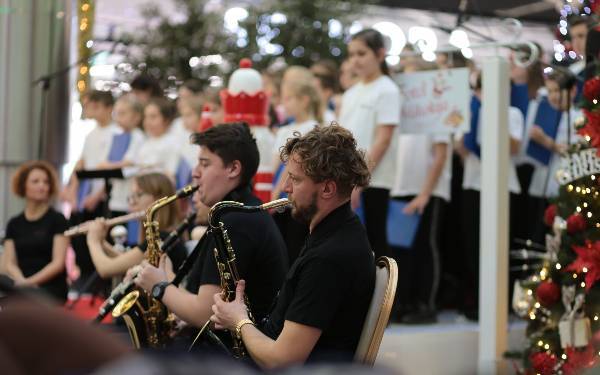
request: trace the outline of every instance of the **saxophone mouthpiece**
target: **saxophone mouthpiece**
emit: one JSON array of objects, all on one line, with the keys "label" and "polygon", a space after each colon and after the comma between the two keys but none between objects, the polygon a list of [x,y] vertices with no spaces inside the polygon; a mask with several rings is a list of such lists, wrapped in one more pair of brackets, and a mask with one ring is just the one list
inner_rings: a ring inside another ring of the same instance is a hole
[{"label": "saxophone mouthpiece", "polygon": [[188,185],[180,189],[176,192],[176,196],[178,199],[181,198],[186,197],[191,195],[198,189],[198,185]]},{"label": "saxophone mouthpiece", "polygon": [[282,198],[282,199],[275,200],[264,204],[260,206],[262,210],[267,210],[272,209],[279,213],[281,213],[285,211],[291,205],[290,201],[286,198]]}]

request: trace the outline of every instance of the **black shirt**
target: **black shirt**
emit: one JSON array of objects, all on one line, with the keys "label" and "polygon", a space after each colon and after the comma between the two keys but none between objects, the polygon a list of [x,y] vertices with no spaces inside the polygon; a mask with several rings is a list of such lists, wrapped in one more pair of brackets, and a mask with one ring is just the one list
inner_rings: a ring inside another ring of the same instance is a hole
[{"label": "black shirt", "polygon": [[[172,248],[169,252],[168,255],[173,265],[173,270],[176,271],[187,257],[187,251],[185,245],[180,241],[175,242]],[[145,255],[147,248],[148,244],[145,239],[138,247]],[[159,231],[161,240],[165,240],[165,239],[169,234],[169,232]]]},{"label": "black shirt", "polygon": [[[63,215],[59,213],[50,207],[47,212],[37,220],[29,221],[23,213],[10,219],[6,229],[6,239],[10,239],[14,241],[15,248],[18,265],[25,277],[31,276],[38,272],[51,262],[52,258],[54,235],[62,235],[67,228],[67,222]],[[43,290],[58,299],[62,301],[66,300],[68,290],[66,280],[66,272],[63,271],[50,280],[38,286]]]},{"label": "black shirt", "polygon": [[285,320],[321,329],[322,333],[307,361],[326,360],[352,360],[356,350],[373,292],[375,280],[375,270],[374,257],[370,247],[364,227],[350,208],[350,204],[346,203],[333,211],[319,223],[308,237],[300,255],[290,269],[273,310],[261,330],[272,339],[276,339],[282,331]]},{"label": "black shirt", "polygon": [[[252,213],[234,212],[225,213],[221,218],[227,231],[236,256],[236,265],[240,278],[246,280],[246,294],[248,298],[249,307],[255,319],[259,322],[264,318],[270,309],[277,292],[283,283],[288,266],[285,244],[277,227],[269,213],[261,211]],[[213,235],[209,230],[207,240],[188,277],[187,289],[197,291],[199,286],[206,284],[220,285],[220,278],[217,268],[213,250],[215,246]],[[222,200],[238,201],[247,206],[261,205],[261,201],[251,193],[250,188],[243,188],[232,192]]]}]

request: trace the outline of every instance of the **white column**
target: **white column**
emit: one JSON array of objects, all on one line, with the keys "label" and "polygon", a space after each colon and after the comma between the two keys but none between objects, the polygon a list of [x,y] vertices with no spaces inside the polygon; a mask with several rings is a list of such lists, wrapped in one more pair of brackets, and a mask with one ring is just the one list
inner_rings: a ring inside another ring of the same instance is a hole
[{"label": "white column", "polygon": [[492,57],[485,60],[483,65],[482,86],[482,109],[481,170],[480,228],[479,345],[478,370],[479,374],[491,374],[504,373],[502,357],[507,347],[507,333],[508,303],[507,288],[508,278],[509,194],[508,189],[509,147],[508,119],[509,87],[508,64],[502,57]]}]

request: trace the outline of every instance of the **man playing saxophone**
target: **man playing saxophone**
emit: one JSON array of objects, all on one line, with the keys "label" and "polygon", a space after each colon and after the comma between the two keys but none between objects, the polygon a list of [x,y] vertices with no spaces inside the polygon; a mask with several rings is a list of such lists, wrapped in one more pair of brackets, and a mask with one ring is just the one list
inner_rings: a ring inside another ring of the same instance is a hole
[{"label": "man playing saxophone", "polygon": [[214,297],[213,314],[211,318],[217,328],[226,328],[237,333],[251,357],[261,368],[275,368],[316,360],[353,360],[374,288],[375,274],[374,258],[364,228],[349,206],[352,189],[368,185],[370,175],[363,153],[356,150],[356,142],[350,132],[337,125],[324,127],[317,127],[303,136],[289,139],[281,152],[282,160],[288,163],[288,174],[285,189],[292,204],[292,216],[308,223],[310,233],[300,254],[291,267],[268,319],[256,326],[249,318],[244,301],[244,292],[252,286],[252,280],[238,281],[235,300],[225,303],[217,293]]},{"label": "man playing saxophone", "polygon": [[[193,172],[193,177],[198,187],[197,193],[202,203],[210,207],[221,201],[237,201],[246,205],[253,206],[261,203],[251,192],[250,183],[258,167],[259,155],[255,140],[246,124],[240,123],[220,124],[192,137],[192,141],[200,146],[198,163]],[[232,247],[235,251],[237,268],[241,277],[250,282],[247,293],[254,316],[258,321],[265,317],[276,294],[283,282],[287,266],[287,257],[283,240],[279,231],[270,215],[266,212],[244,213],[232,212],[223,215],[222,220],[231,240]],[[153,267],[146,262],[142,262],[142,268],[135,280],[136,284],[162,301],[165,306],[183,320],[197,327],[202,327],[209,319],[212,314],[213,295],[221,291],[219,274],[213,252],[215,245],[215,238],[208,237],[188,277],[186,290],[176,287],[169,283],[166,261],[158,267]],[[197,289],[197,295],[187,291]]]}]

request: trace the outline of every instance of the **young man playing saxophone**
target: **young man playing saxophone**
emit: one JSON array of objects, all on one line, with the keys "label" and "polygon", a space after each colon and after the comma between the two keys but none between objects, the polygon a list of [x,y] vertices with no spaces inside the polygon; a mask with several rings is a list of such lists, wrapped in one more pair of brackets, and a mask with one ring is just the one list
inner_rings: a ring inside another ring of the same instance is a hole
[{"label": "young man playing saxophone", "polygon": [[[199,161],[193,172],[193,177],[199,188],[197,192],[202,203],[210,208],[219,201],[229,200],[237,201],[249,206],[262,204],[251,192],[250,183],[258,167],[259,155],[255,140],[246,124],[242,123],[220,124],[201,133],[197,133],[192,136],[192,141],[200,146]],[[236,263],[240,276],[254,283],[247,291],[253,314],[257,320],[265,317],[283,281],[287,267],[287,259],[284,242],[271,216],[267,212],[245,213],[230,212],[224,215],[222,220],[228,232],[236,257]],[[141,270],[135,280],[136,284],[160,300],[171,311],[184,321],[196,327],[201,327],[210,319],[213,294],[221,292],[219,273],[213,253],[215,246],[214,238],[210,237],[205,242],[200,254],[188,276],[187,290],[197,290],[197,294],[190,293],[169,283],[167,279],[166,264],[162,261],[158,269],[143,261]]]},{"label": "young man playing saxophone", "polygon": [[324,127],[318,127],[303,136],[289,139],[281,153],[282,160],[288,162],[288,174],[285,188],[293,207],[292,216],[308,223],[310,232],[304,247],[289,271],[270,316],[258,327],[249,319],[243,297],[247,287],[252,287],[252,280],[240,281],[237,286],[235,301],[225,302],[215,293],[212,320],[217,328],[226,328],[239,334],[251,358],[262,368],[275,368],[317,360],[352,360],[372,296],[375,279],[374,257],[364,228],[350,207],[350,198],[353,188],[367,186],[369,174],[363,153],[356,149],[356,142],[349,131],[337,125]]}]

